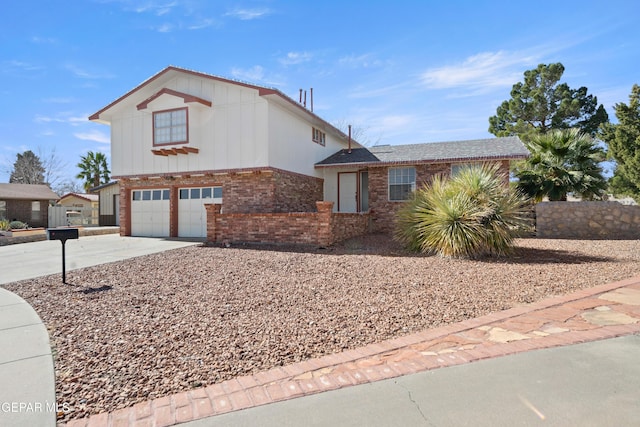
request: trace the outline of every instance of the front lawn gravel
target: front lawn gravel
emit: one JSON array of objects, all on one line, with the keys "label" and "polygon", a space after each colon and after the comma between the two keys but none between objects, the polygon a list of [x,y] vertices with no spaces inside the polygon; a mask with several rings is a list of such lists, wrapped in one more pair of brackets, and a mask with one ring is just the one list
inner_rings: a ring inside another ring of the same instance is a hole
[{"label": "front lawn gravel", "polygon": [[67,272],[67,286],[61,283],[59,274],[5,285],[32,304],[47,326],[54,352],[58,403],[68,402],[73,410],[59,418],[63,421],[130,406],[136,403],[284,365],[495,312],[548,297],[640,275],[640,241],[596,241],[519,239],[514,258],[471,260],[456,260],[407,253],[384,235],[373,235],[350,240],[330,248],[305,250],[286,246],[233,246],[229,248],[195,246]]}]

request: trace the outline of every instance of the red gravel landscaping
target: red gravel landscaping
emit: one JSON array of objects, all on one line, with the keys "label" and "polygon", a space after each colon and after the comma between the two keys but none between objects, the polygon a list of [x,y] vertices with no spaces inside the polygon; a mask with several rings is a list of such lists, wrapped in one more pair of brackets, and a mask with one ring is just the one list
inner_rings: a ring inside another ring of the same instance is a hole
[{"label": "red gravel landscaping", "polygon": [[229,248],[195,246],[104,265],[66,272],[68,285],[61,284],[58,275],[14,283],[4,286],[30,302],[48,327],[55,357],[57,400],[72,405],[66,420],[125,407],[147,400],[244,375],[474,317],[580,289],[640,275],[640,241],[594,241],[519,239],[514,258],[471,260],[455,260],[407,253],[384,235],[373,235],[350,240],[325,250],[305,250],[296,247],[236,246]]}]

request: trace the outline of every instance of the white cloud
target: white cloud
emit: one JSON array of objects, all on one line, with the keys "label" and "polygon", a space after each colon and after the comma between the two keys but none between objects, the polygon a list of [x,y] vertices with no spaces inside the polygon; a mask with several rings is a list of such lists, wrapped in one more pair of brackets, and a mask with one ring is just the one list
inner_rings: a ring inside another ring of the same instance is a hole
[{"label": "white cloud", "polygon": [[367,53],[366,54],[356,55],[349,55],[341,57],[338,61],[339,65],[346,66],[355,68],[358,67],[367,68],[378,67],[384,65],[384,61],[377,59],[373,54]]},{"label": "white cloud", "polygon": [[229,16],[237,18],[241,20],[249,20],[258,19],[263,17],[271,13],[270,9],[264,8],[255,8],[253,9],[235,9],[226,13],[225,16]]},{"label": "white cloud", "polygon": [[76,126],[80,124],[88,123],[88,115],[77,116],[67,112],[63,112],[54,116],[36,115],[34,119],[35,123],[62,123],[71,124],[72,126]]},{"label": "white cloud", "polygon": [[430,68],[421,75],[421,81],[427,88],[434,89],[459,88],[474,88],[478,90],[496,87],[508,87],[522,79],[523,72],[529,67],[536,64],[538,60],[537,56],[516,52],[500,51],[496,52],[484,52],[469,57],[460,63],[441,67]]},{"label": "white cloud", "polygon": [[257,65],[249,69],[232,68],[231,73],[234,78],[247,81],[260,82],[264,80],[265,76],[264,67]]},{"label": "white cloud", "polygon": [[55,44],[58,42],[56,38],[46,37],[34,36],[30,38],[32,42],[38,44]]},{"label": "white cloud", "polygon": [[43,67],[26,62],[18,60],[10,60],[2,62],[2,68],[6,71],[10,71],[14,70],[21,71],[38,71],[43,69]]},{"label": "white cloud", "polygon": [[306,52],[289,52],[285,57],[280,59],[280,63],[286,66],[290,65],[294,65],[310,61],[313,57],[312,53]]},{"label": "white cloud", "polygon": [[104,144],[110,144],[110,139],[109,135],[108,135],[103,132],[94,130],[87,132],[82,132],[74,133],[74,136],[79,139],[84,140],[92,141]]},{"label": "white cloud", "polygon": [[77,77],[94,80],[95,79],[109,79],[115,77],[113,74],[106,72],[87,71],[87,70],[74,64],[69,63],[64,65],[64,68],[72,73]]}]

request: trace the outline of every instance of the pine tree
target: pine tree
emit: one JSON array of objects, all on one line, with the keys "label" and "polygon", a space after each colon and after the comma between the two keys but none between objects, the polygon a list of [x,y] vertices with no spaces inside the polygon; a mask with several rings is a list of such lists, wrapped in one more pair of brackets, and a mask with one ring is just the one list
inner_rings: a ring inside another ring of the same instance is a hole
[{"label": "pine tree", "polygon": [[21,154],[17,154],[17,158],[10,176],[9,183],[29,184],[45,184],[44,176],[45,174],[45,170],[39,157],[29,150]]}]

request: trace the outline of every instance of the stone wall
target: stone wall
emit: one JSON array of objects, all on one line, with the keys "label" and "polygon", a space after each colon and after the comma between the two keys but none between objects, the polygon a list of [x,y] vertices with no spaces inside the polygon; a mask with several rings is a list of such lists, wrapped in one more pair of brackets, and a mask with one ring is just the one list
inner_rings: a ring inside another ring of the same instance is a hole
[{"label": "stone wall", "polygon": [[536,233],[538,238],[598,239],[640,239],[640,206],[629,206],[614,202],[544,202],[536,204]]},{"label": "stone wall", "polygon": [[369,213],[348,214],[332,213],[333,202],[316,202],[317,212],[261,213],[221,213],[221,204],[207,204],[207,241],[211,243],[229,243],[233,242],[252,243],[279,243],[311,245],[325,247],[348,238],[367,233],[369,229]]}]

